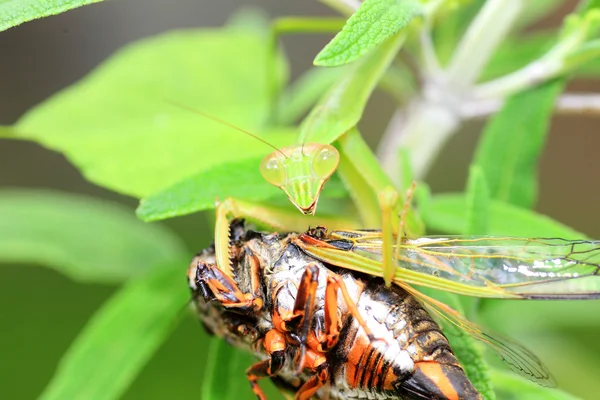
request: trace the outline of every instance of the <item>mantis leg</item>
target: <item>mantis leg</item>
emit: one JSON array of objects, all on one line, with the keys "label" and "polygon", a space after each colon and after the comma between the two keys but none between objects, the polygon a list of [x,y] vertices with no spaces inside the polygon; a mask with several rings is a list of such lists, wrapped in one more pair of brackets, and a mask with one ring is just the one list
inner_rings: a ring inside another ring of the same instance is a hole
[{"label": "mantis leg", "polygon": [[232,219],[241,218],[245,218],[263,225],[265,225],[280,231],[304,231],[312,224],[319,223],[334,229],[341,229],[357,226],[357,221],[343,217],[327,218],[320,217],[317,219],[301,215],[295,211],[294,212],[270,207],[261,204],[229,198],[227,198],[217,206],[216,213],[215,238],[215,254],[218,267],[227,275],[232,278],[233,277],[229,242],[230,237],[229,224]]},{"label": "mantis leg", "polygon": [[[414,182],[406,193],[398,224],[395,226],[393,221],[397,214],[398,199],[399,195],[393,187],[388,186],[378,194],[382,217],[382,263],[383,275],[386,286],[390,287],[395,274],[396,266],[396,261],[399,257],[399,252],[400,246],[407,236],[411,236],[411,232],[407,232],[406,220],[414,190],[416,184]],[[393,240],[395,235],[396,241]]]}]

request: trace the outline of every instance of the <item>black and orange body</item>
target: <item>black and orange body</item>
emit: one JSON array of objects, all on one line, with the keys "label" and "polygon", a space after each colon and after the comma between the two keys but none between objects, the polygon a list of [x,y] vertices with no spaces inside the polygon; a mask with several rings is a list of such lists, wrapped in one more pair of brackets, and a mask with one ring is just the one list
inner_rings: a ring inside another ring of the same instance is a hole
[{"label": "black and orange body", "polygon": [[258,398],[265,399],[258,383],[265,376],[296,391],[296,399],[323,398],[337,399],[358,398],[389,399],[479,399],[480,395],[469,381],[440,329],[415,298],[399,287],[386,288],[381,279],[342,269],[323,263],[306,254],[297,244],[299,234],[262,234],[244,229],[243,222],[235,221],[231,224],[230,254],[233,262],[233,276],[228,276],[215,265],[214,249],[207,249],[194,259],[187,274],[200,317],[207,329],[233,345],[254,353],[261,360],[247,369],[248,378]]}]

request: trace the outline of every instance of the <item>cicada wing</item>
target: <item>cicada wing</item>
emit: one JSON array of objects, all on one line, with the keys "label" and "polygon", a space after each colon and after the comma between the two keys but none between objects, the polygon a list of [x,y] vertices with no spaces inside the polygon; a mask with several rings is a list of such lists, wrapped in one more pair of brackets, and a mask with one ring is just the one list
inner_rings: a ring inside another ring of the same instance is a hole
[{"label": "cicada wing", "polygon": [[[405,241],[395,250],[397,261],[396,281],[425,286],[459,294],[481,297],[546,299],[592,299],[600,297],[600,241],[487,237],[429,237]],[[362,238],[353,238],[354,245],[352,251],[358,256],[380,263],[382,241],[372,233]]]},{"label": "cicada wing", "polygon": [[454,327],[458,328],[459,332],[465,332],[474,338],[482,342],[494,351],[513,371],[526,378],[543,386],[552,387],[556,386],[555,382],[549,371],[536,355],[529,350],[524,346],[514,340],[495,333],[491,333],[482,327],[468,320],[457,311],[445,304],[422,293],[408,285],[403,284],[402,288],[418,299],[429,312],[440,321],[449,323]]}]

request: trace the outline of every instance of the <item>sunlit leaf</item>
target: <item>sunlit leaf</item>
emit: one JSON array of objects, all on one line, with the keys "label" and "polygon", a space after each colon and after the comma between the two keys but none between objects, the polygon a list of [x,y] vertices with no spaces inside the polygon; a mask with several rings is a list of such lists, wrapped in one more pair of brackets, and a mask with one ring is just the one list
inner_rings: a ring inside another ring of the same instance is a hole
[{"label": "sunlit leaf", "polygon": [[508,400],[534,399],[553,400],[577,400],[578,398],[563,391],[556,389],[546,388],[523,378],[515,374],[495,369],[490,369],[490,375],[499,399]]},{"label": "sunlit leaf", "polygon": [[25,22],[40,18],[58,14],[81,6],[98,2],[102,0],[2,0],[0,3],[0,31],[2,31]]},{"label": "sunlit leaf", "polygon": [[233,347],[219,338],[215,338],[211,341],[209,353],[207,357],[206,375],[202,389],[202,394],[201,398],[205,400],[238,400],[242,398],[252,398],[253,394],[248,383],[245,372],[248,367],[258,361],[251,356],[251,355]]},{"label": "sunlit leaf", "polygon": [[484,174],[480,167],[476,166],[471,166],[469,173],[469,177],[466,195],[467,204],[466,211],[466,235],[482,235],[486,234],[488,227],[488,219],[490,196]]},{"label": "sunlit leaf", "polygon": [[[278,188],[267,183],[260,173],[259,168],[261,157],[237,162],[226,163],[184,179],[170,187],[143,199],[136,212],[141,220],[150,221],[164,219],[188,214],[208,209],[214,208],[217,199],[222,200],[229,197],[251,201],[260,201],[276,197],[285,198],[284,193]],[[325,195],[329,197],[343,197],[346,193],[340,181],[335,178],[326,183]]]},{"label": "sunlit leaf", "polygon": [[350,17],[341,32],[337,34],[334,38],[316,57],[314,63],[319,66],[337,66],[349,63],[355,60],[407,26],[412,19],[422,14],[423,10],[423,4],[416,0],[364,0],[354,15]]},{"label": "sunlit leaf", "polygon": [[540,31],[507,38],[499,47],[490,60],[483,71],[479,81],[484,81],[499,77],[508,73],[513,72],[540,57],[554,45],[556,40],[556,32],[544,31]]},{"label": "sunlit leaf", "polygon": [[59,193],[47,190],[15,190],[0,190],[0,261],[11,262],[34,263],[50,267],[76,280],[99,282],[116,282],[140,275],[159,264],[172,260],[186,253],[184,245],[173,235],[159,225],[147,225],[136,219],[131,210],[108,202],[86,197]]},{"label": "sunlit leaf", "polygon": [[[584,235],[548,217],[523,208],[497,201],[492,200],[489,205],[488,226],[487,234],[497,236],[544,237],[558,237],[568,239],[585,239]],[[429,230],[455,234],[466,234],[465,214],[467,201],[465,195],[459,194],[444,194],[434,196],[424,203],[419,205],[425,222]],[[422,195],[419,199],[424,198]]]},{"label": "sunlit leaf", "polygon": [[344,71],[344,68],[315,68],[310,69],[299,78],[284,92],[279,100],[279,108],[277,114],[277,120],[283,125],[295,123],[297,119],[304,115],[317,101],[326,91],[330,89]]},{"label": "sunlit leaf", "polygon": [[[62,152],[94,183],[125,194],[142,197],[167,187],[191,175],[223,163],[264,155],[271,151],[263,143],[230,128],[167,102],[171,101],[215,116],[260,135],[271,110],[273,89],[278,92],[286,78],[282,58],[273,59],[267,34],[254,28],[233,27],[229,29],[174,31],[127,45],[80,82],[54,96],[29,112],[16,125],[17,137],[34,140],[49,148]],[[290,143],[279,143],[276,136],[273,140],[276,146]]]},{"label": "sunlit leaf", "polygon": [[489,121],[479,142],[474,160],[474,164],[482,168],[491,193],[492,198],[524,207],[532,207],[537,199],[537,178],[538,162],[544,146],[547,133],[556,98],[561,93],[565,82],[561,79],[552,81],[517,94],[508,99],[501,110]]},{"label": "sunlit leaf", "polygon": [[119,399],[128,386],[164,341],[175,326],[179,316],[190,295],[183,281],[186,260],[156,270],[142,279],[131,281],[112,297],[91,319],[73,343],[59,364],[57,372],[41,396],[41,400],[87,399],[102,400]]},{"label": "sunlit leaf", "polygon": [[302,123],[299,142],[331,143],[351,128],[357,124],[361,117],[367,102],[373,90],[399,50],[405,39],[405,35],[401,33],[388,40],[370,54],[351,66],[322,98]]}]

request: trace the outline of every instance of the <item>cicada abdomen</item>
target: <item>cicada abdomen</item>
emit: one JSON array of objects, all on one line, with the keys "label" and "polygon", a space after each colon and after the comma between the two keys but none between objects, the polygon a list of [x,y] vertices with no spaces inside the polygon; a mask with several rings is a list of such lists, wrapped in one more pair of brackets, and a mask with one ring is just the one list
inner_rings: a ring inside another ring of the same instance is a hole
[{"label": "cicada abdomen", "polygon": [[323,398],[338,399],[357,398],[388,399],[479,399],[480,395],[467,378],[439,327],[417,301],[400,287],[386,288],[381,279],[329,266],[309,256],[293,243],[297,235],[262,234],[244,229],[242,222],[234,221],[231,225],[232,239],[230,249],[233,269],[229,275],[214,264],[214,254],[210,248],[195,258],[188,272],[189,281],[201,319],[207,328],[233,345],[252,352],[261,360],[247,369],[247,376],[258,398],[265,399],[257,381],[264,377],[270,377],[296,391],[296,399]]}]

